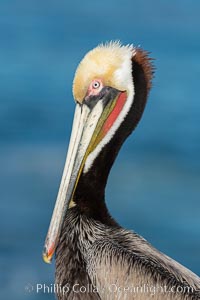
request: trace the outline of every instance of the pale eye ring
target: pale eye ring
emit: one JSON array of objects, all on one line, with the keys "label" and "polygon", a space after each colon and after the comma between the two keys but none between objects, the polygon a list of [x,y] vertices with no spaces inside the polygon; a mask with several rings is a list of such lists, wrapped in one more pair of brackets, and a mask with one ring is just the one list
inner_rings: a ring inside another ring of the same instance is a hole
[{"label": "pale eye ring", "polygon": [[95,81],[92,83],[92,87],[95,89],[98,89],[100,86],[101,85],[99,81]]}]

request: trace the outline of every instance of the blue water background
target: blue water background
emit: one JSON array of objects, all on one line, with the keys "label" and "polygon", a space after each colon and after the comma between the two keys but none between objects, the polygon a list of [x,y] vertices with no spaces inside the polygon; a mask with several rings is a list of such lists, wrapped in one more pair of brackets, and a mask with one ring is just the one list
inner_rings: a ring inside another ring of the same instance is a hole
[{"label": "blue water background", "polygon": [[[2,0],[0,5],[0,166],[1,195],[0,200],[0,287],[1,299],[29,300],[54,299],[54,293],[35,292],[36,283],[52,284],[54,280],[54,264],[48,265],[43,263],[41,256],[44,241],[58,189],[66,154],[73,115],[74,105],[71,90],[74,73],[78,63],[85,53],[102,41],[119,39],[124,43],[133,43],[147,49],[155,59],[156,72],[152,91],[142,120],[134,134],[127,140],[112,170],[107,187],[107,201],[110,211],[120,224],[141,234],[155,246],[200,275],[200,108],[199,90],[200,82],[200,2],[187,0],[151,1],[137,0],[111,1],[75,1],[29,0],[7,1]],[[26,291],[27,284],[30,292]]]}]

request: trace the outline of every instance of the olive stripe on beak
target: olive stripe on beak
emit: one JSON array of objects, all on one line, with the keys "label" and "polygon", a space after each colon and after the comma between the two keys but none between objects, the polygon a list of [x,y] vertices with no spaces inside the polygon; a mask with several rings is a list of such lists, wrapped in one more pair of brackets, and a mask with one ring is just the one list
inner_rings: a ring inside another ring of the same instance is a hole
[{"label": "olive stripe on beak", "polygon": [[[117,101],[120,93],[119,91],[114,94],[114,99],[110,99],[105,106],[102,99],[98,100],[95,106],[91,109],[84,103],[81,105],[77,104],[75,112],[72,130],[68,152],[62,178],[56,202],[51,221],[45,243],[43,255],[44,261],[48,263],[50,262],[57,246],[62,228],[63,221],[66,214],[67,209],[74,206],[73,197],[75,191],[86,160],[89,154],[96,148],[107,132],[107,129],[111,126],[110,122],[116,119],[111,118],[108,125],[106,122],[117,108]],[[108,126],[104,127],[106,123]]]}]

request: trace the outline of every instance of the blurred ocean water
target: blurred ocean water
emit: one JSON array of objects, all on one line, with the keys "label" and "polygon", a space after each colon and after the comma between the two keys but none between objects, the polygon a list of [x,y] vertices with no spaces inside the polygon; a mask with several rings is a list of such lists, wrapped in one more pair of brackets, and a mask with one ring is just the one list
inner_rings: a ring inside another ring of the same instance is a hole
[{"label": "blurred ocean water", "polygon": [[155,60],[156,72],[150,97],[142,120],[134,134],[127,140],[112,170],[107,187],[107,201],[110,211],[120,224],[141,234],[159,249],[200,275],[200,156],[200,112],[199,89],[200,67],[200,2],[187,0],[162,2],[157,0],[152,3],[144,0],[106,1],[40,1],[36,0],[6,1],[0,2],[0,98],[0,160],[1,164],[0,175],[1,186],[0,217],[1,238],[0,245],[0,282],[2,299],[29,300],[54,299],[54,294],[36,290],[36,283],[50,285],[54,282],[54,265],[45,265],[41,257],[42,249],[59,185],[69,139],[74,108],[71,87],[76,66],[86,52],[101,42],[118,39],[125,43],[132,43],[150,51]]}]

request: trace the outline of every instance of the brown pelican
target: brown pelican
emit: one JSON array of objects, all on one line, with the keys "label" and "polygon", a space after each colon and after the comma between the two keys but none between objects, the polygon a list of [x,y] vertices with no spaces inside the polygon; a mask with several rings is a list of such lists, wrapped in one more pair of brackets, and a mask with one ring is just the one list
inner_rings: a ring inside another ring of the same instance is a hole
[{"label": "brown pelican", "polygon": [[66,162],[52,218],[46,240],[43,256],[46,262],[50,262],[55,251],[56,254],[56,276],[57,296],[59,300],[70,299],[141,299],[200,299],[200,278],[196,275],[172,259],[158,251],[143,238],[135,233],[124,229],[111,217],[105,203],[105,187],[110,170],[122,144],[135,128],[142,115],[151,85],[153,69],[148,53],[131,45],[124,46],[117,42],[113,42],[98,46],[87,54],[78,66],[73,83],[73,93],[76,104],[75,114]]}]

